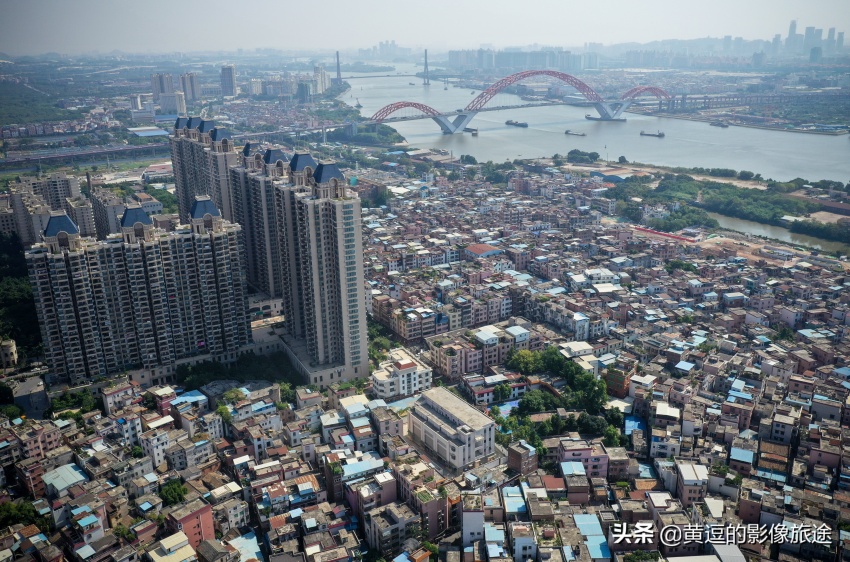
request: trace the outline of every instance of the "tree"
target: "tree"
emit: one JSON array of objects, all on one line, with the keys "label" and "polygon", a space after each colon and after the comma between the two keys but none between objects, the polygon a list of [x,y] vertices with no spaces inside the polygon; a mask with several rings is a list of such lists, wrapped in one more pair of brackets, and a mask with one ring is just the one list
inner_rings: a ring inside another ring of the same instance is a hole
[{"label": "tree", "polygon": [[122,539],[128,543],[135,541],[136,537],[135,533],[122,524],[120,523],[113,528],[113,534],[117,537]]},{"label": "tree", "polygon": [[590,415],[586,412],[583,412],[578,419],[578,431],[584,434],[599,435],[603,435],[606,430],[608,425],[604,418],[597,416]]},{"label": "tree", "polygon": [[620,429],[624,427],[624,415],[622,411],[618,408],[613,407],[609,408],[605,411],[605,416],[606,420],[610,425],[616,427],[614,428]]},{"label": "tree", "polygon": [[24,410],[14,404],[7,404],[0,406],[0,414],[4,415],[7,419],[13,420],[19,418],[24,414]]},{"label": "tree", "polygon": [[14,395],[13,391],[11,387],[4,383],[0,383],[0,404],[14,404]]},{"label": "tree", "polygon": [[519,401],[517,412],[520,415],[525,415],[531,413],[536,413],[544,411],[546,408],[546,402],[543,391],[539,390],[533,390],[526,393]]},{"label": "tree", "polygon": [[178,480],[171,480],[162,487],[159,494],[160,498],[163,500],[164,506],[168,507],[183,502],[188,491],[188,489]]},{"label": "tree", "polygon": [[509,399],[512,392],[512,389],[510,385],[506,383],[502,383],[495,386],[493,390],[494,397],[494,401],[498,403],[503,402]]},{"label": "tree", "polygon": [[132,447],[131,452],[131,456],[134,458],[141,458],[145,456],[145,454],[143,450],[140,446],[136,445]]},{"label": "tree", "polygon": [[750,180],[754,178],[755,174],[752,172],[744,170],[740,170],[738,174],[738,179],[745,180]]},{"label": "tree", "polygon": [[542,362],[539,354],[535,352],[527,350],[520,350],[513,355],[508,362],[508,367],[521,373],[526,376],[531,375],[542,370]]},{"label": "tree", "polygon": [[619,446],[620,440],[620,433],[614,426],[608,425],[603,434],[603,442],[606,446],[611,447]]},{"label": "tree", "polygon": [[38,526],[41,531],[50,533],[50,520],[40,516],[31,503],[23,500],[17,500],[15,501],[10,501],[0,504],[0,527],[5,528],[17,524],[27,525],[34,524]]},{"label": "tree", "polygon": [[490,409],[490,414],[493,419],[495,419],[499,417],[501,417],[501,412],[499,407],[497,406],[492,406]]},{"label": "tree", "polygon": [[223,393],[222,398],[223,401],[229,404],[234,404],[245,398],[245,393],[241,389],[237,388],[233,388]]},{"label": "tree", "polygon": [[290,403],[294,402],[296,398],[295,391],[291,383],[286,382],[282,382],[280,385],[281,401],[285,403]]},{"label": "tree", "polygon": [[226,405],[222,404],[217,407],[216,411],[222,419],[225,424],[229,424],[232,423],[232,416],[231,411]]},{"label": "tree", "polygon": [[618,162],[621,164],[625,164],[629,162],[628,161],[625,156],[622,156],[622,155],[618,158]]},{"label": "tree", "polygon": [[155,410],[157,407],[157,402],[156,397],[152,394],[148,393],[143,396],[142,404],[146,409],[151,410]]}]

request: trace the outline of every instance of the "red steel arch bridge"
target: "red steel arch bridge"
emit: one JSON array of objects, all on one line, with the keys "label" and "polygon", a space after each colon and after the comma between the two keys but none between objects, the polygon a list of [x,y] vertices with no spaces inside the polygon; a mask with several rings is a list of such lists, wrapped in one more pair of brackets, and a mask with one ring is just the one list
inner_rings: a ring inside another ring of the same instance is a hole
[{"label": "red steel arch bridge", "polygon": [[[549,105],[559,105],[565,102],[528,103],[519,105],[491,107],[485,107],[495,96],[506,88],[527,78],[539,76],[547,76],[555,78],[573,87],[587,99],[599,113],[599,118],[587,115],[588,119],[607,121],[624,121],[621,115],[637,98],[648,95],[656,97],[660,103],[671,98],[669,94],[660,88],[652,86],[638,86],[627,91],[618,101],[606,101],[590,86],[574,76],[554,70],[529,70],[510,75],[499,80],[478,95],[463,109],[459,109],[453,112],[443,112],[421,103],[409,101],[401,101],[390,104],[377,111],[368,122],[372,124],[430,118],[438,124],[445,134],[453,134],[463,130],[479,112]],[[412,108],[419,111],[417,115],[391,117],[395,112],[407,108]]]}]

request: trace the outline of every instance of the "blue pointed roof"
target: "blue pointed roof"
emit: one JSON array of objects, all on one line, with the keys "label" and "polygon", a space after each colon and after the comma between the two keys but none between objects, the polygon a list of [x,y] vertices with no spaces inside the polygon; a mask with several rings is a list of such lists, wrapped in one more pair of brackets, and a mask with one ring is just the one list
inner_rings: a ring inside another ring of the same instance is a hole
[{"label": "blue pointed roof", "polygon": [[329,182],[330,180],[335,178],[343,182],[344,177],[335,162],[323,162],[318,165],[315,171],[314,176],[315,181],[320,184]]},{"label": "blue pointed roof", "polygon": [[189,129],[197,129],[200,124],[201,124],[203,120],[199,117],[189,117],[186,123],[186,127]]},{"label": "blue pointed roof", "polygon": [[267,149],[264,155],[263,159],[266,164],[276,164],[277,161],[282,161],[285,163],[289,162],[289,159],[283,151],[279,149]]},{"label": "blue pointed roof", "polygon": [[178,117],[175,122],[174,129],[176,130],[180,130],[187,126],[188,120],[187,118],[182,117]]},{"label": "blue pointed roof", "polygon": [[220,141],[226,139],[231,139],[232,135],[228,129],[220,127],[215,127],[210,133],[211,140],[216,141]]},{"label": "blue pointed roof", "polygon": [[197,128],[200,133],[208,133],[215,129],[215,120],[202,120]]},{"label": "blue pointed roof", "polygon": [[316,162],[309,153],[298,153],[294,153],[290,162],[290,169],[294,172],[298,172],[302,171],[308,166],[315,170],[317,166]]},{"label": "blue pointed roof", "polygon": [[47,226],[43,234],[46,237],[53,237],[64,231],[68,234],[79,234],[79,230],[77,226],[67,214],[50,216]]},{"label": "blue pointed roof", "polygon": [[190,215],[192,219],[202,219],[207,214],[216,217],[221,216],[220,212],[217,208],[212,200],[208,197],[201,198],[197,198],[193,204],[190,211]]},{"label": "blue pointed roof", "polygon": [[243,148],[242,152],[243,156],[248,156],[250,155],[251,147],[252,146],[250,142],[246,142]]},{"label": "blue pointed roof", "polygon": [[152,224],[152,221],[148,215],[141,207],[127,207],[121,219],[121,228],[131,228],[137,223],[148,225]]}]

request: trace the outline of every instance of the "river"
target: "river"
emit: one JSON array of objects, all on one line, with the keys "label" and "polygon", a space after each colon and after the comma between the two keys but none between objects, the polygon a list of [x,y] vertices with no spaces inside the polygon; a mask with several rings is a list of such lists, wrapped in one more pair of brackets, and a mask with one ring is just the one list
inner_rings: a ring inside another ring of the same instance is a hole
[{"label": "river", "polygon": [[[813,181],[828,179],[845,182],[850,181],[850,142],[847,135],[832,136],[784,132],[732,126],[728,128],[711,127],[708,123],[624,113],[627,122],[595,122],[584,119],[586,113],[597,114],[591,107],[553,106],[479,113],[469,125],[480,130],[477,138],[469,134],[443,135],[437,124],[429,119],[390,123],[413,147],[447,149],[456,155],[469,154],[480,160],[499,161],[565,154],[572,149],[597,152],[604,158],[616,161],[621,155],[632,161],[667,166],[732,168],[749,170],[780,181],[801,177]],[[446,113],[465,107],[479,92],[434,82],[427,88],[415,77],[375,76],[361,75],[365,77],[350,80],[351,90],[339,98],[353,106],[358,99],[362,105],[361,114],[368,118],[382,107],[397,101],[419,101]],[[516,95],[501,93],[489,102],[489,106],[524,104]],[[417,71],[414,66],[396,64],[396,72],[407,74]],[[504,125],[507,119],[528,122],[528,129]],[[642,130],[649,132],[664,131],[665,138],[639,136]],[[587,133],[584,137],[563,134],[566,129]],[[398,115],[413,115],[415,110],[405,109]],[[593,87],[591,77],[585,79]]]},{"label": "river", "polygon": [[785,228],[727,216],[712,212],[707,214],[717,220],[722,228],[783,241],[795,245],[801,245],[832,252],[850,253],[850,246],[837,242],[822,239],[802,234],[794,233]]}]

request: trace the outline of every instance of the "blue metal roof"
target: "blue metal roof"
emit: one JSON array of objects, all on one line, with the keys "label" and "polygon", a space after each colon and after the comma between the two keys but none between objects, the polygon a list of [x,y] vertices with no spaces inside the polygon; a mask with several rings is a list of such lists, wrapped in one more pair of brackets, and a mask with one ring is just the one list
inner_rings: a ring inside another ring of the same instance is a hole
[{"label": "blue metal roof", "polygon": [[136,223],[140,223],[144,225],[151,225],[152,221],[146,212],[140,207],[127,207],[121,219],[121,228],[132,228]]},{"label": "blue metal roof", "polygon": [[344,181],[344,177],[335,162],[323,162],[318,165],[315,171],[314,176],[315,181],[320,184],[327,183],[334,179]]},{"label": "blue metal roof", "polygon": [[279,149],[267,149],[263,157],[263,161],[267,164],[276,164],[279,160],[285,163],[289,163],[289,159],[283,151]]},{"label": "blue metal roof", "polygon": [[220,212],[211,199],[207,197],[203,198],[196,198],[196,199],[191,208],[190,213],[191,218],[196,219],[202,219],[206,214],[210,214],[212,216],[217,217],[221,216]]},{"label": "blue metal roof", "polygon": [[56,236],[61,232],[65,232],[68,234],[79,234],[79,230],[75,223],[65,214],[60,215],[55,215],[50,217],[46,228],[43,234],[46,237],[52,237]]},{"label": "blue metal roof", "polygon": [[575,461],[568,461],[560,463],[562,474],[565,476],[586,475],[586,471],[584,466],[581,462]]},{"label": "blue metal roof", "polygon": [[232,137],[231,133],[226,128],[216,127],[210,132],[210,136],[211,140],[216,142],[221,141],[227,139],[231,139]]},{"label": "blue metal roof", "polygon": [[755,452],[744,449],[732,447],[730,453],[730,459],[741,462],[752,463],[755,457]]},{"label": "blue metal roof", "polygon": [[315,161],[309,153],[296,153],[292,157],[290,161],[290,170],[297,172],[303,171],[307,166],[315,170],[317,165]]}]

